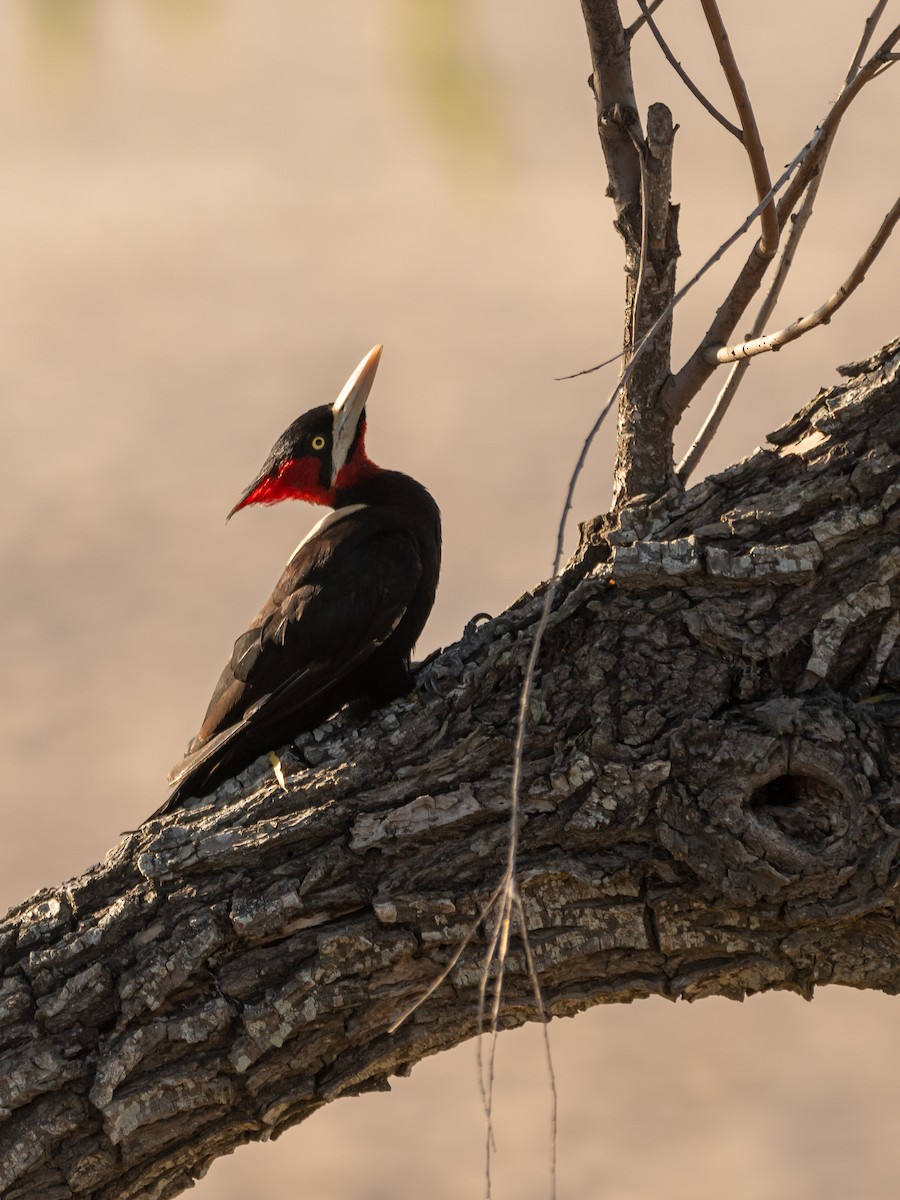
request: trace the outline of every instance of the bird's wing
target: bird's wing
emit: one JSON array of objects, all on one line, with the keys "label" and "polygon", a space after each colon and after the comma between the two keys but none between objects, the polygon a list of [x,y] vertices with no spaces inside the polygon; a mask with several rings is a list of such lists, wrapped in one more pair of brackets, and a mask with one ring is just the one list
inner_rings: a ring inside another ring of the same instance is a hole
[{"label": "bird's wing", "polygon": [[367,511],[335,522],[299,547],[268,601],[249,629],[236,640],[233,653],[217,684],[201,729],[189,746],[185,759],[170,772],[170,782],[176,785],[253,723],[264,723],[275,710],[281,718],[309,706],[364,661],[388,638],[402,619],[416,591],[423,570],[415,540],[391,513]]}]

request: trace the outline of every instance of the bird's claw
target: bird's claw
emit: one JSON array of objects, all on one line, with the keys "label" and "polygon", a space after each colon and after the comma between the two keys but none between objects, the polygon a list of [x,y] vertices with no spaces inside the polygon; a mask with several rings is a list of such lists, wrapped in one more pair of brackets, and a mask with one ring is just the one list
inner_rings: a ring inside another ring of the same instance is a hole
[{"label": "bird's claw", "polygon": [[432,695],[443,695],[447,690],[446,681],[458,679],[465,667],[460,652],[456,648],[436,651],[415,667],[415,690]]},{"label": "bird's claw", "polygon": [[478,630],[482,622],[488,622],[493,619],[492,614],[485,612],[478,612],[467,623],[464,629],[463,636],[464,641],[469,640]]},{"label": "bird's claw", "polygon": [[446,681],[457,681],[465,671],[465,661],[461,648],[475,636],[484,622],[493,621],[491,614],[484,612],[478,612],[466,624],[460,642],[449,648],[432,652],[422,663],[414,665],[415,686],[417,690],[434,695],[444,694],[447,689],[445,685]]}]

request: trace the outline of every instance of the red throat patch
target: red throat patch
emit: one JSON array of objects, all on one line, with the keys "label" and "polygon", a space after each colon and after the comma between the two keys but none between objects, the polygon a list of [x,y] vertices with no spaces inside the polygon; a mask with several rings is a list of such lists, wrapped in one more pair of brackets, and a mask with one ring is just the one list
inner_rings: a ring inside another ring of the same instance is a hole
[{"label": "red throat patch", "polygon": [[297,459],[290,459],[280,465],[277,471],[263,478],[249,494],[235,506],[233,513],[254,504],[269,505],[292,499],[335,508],[339,493],[355,487],[379,473],[380,469],[368,459],[361,439],[352,460],[344,465],[337,477],[337,487],[325,488],[320,484],[321,461],[314,456],[307,456]]},{"label": "red throat patch", "polygon": [[289,499],[299,499],[318,504],[330,504],[330,489],[323,489],[319,483],[320,463],[313,455],[298,459],[291,459],[281,464],[277,471],[264,477],[235,508],[233,513],[254,504],[270,505]]}]

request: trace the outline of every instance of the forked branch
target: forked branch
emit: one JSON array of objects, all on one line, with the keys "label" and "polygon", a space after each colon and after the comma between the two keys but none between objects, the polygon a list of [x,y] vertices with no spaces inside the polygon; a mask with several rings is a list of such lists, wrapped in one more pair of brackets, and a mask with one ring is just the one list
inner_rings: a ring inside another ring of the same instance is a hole
[{"label": "forked branch", "polygon": [[[826,139],[818,154],[819,162],[818,170],[807,187],[800,209],[790,220],[790,227],[773,280],[759,309],[746,339],[750,340],[761,336],[775,308],[793,264],[801,240],[811,218],[832,143],[833,136]],[[744,358],[734,364],[704,423],[676,472],[682,486],[690,478],[715,435],[752,362],[752,358]],[[855,79],[878,21],[888,0],[880,0],[868,20],[847,72],[845,87]]]},{"label": "forked branch", "polygon": [[[662,399],[673,419],[678,420],[719,364],[717,360],[711,362],[707,354],[711,348],[718,349],[728,344],[737,325],[761,285],[770,261],[761,251],[758,242],[751,251],[726,298],[720,306],[703,340],[666,386]],[[800,166],[777,205],[778,224],[783,227],[818,171],[845,113],[864,87],[894,61],[894,48],[900,38],[900,26],[896,26],[877,51],[843,89],[804,150]]]},{"label": "forked branch", "polygon": [[692,80],[674,54],[652,16],[654,5],[647,6],[646,0],[638,0],[642,15],[667,61],[688,89],[713,118],[742,143],[744,139],[741,129],[728,120],[712,103]]},{"label": "forked branch", "polygon": [[625,31],[626,36],[629,42],[645,23],[648,13],[653,14],[661,5],[664,0],[653,0],[653,2],[647,6],[641,3],[642,13]]}]

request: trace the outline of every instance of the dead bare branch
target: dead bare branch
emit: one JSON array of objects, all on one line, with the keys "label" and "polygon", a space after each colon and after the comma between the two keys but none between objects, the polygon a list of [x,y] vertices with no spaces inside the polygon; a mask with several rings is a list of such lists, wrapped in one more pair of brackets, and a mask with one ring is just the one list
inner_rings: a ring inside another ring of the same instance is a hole
[{"label": "dead bare branch", "polygon": [[[714,40],[722,67],[736,106],[743,134],[742,141],[750,162],[758,199],[771,190],[771,177],[755,116],[746,86],[738,67],[724,23],[715,0],[701,0],[702,8]],[[760,252],[762,256],[772,257],[776,251],[779,239],[779,225],[774,199],[761,215],[761,227]]]},{"label": "dead bare branch", "polygon": [[654,6],[648,6],[644,0],[638,0],[642,15],[665,57],[676,73],[688,89],[714,119],[718,122],[730,133],[743,143],[744,137],[741,129],[728,120],[711,102],[693,81],[676,58],[651,15]]},{"label": "dead bare branch", "polygon": [[[675,126],[665,105],[652,105],[648,119],[656,109],[659,136],[645,136],[638,113],[632,79],[630,48],[616,0],[581,0],[594,69],[592,79],[597,106],[598,130],[609,176],[608,193],[616,209],[615,226],[625,244],[625,314],[623,344],[630,345],[634,327],[639,332],[651,325],[666,306],[675,290],[675,267],[680,253],[677,236],[677,208],[655,183],[669,178]],[[648,490],[651,481],[664,480],[664,487],[674,484],[674,466],[671,453],[671,422],[667,411],[640,398],[656,396],[671,373],[671,327],[661,326],[652,354],[643,355],[640,371],[620,406],[618,448],[614,479],[614,504],[621,505],[627,496]],[[641,157],[634,143],[647,146],[654,159],[644,164],[651,178],[650,230],[663,229],[660,245],[651,244],[636,323],[634,311],[642,253]]]},{"label": "dead bare branch", "polygon": [[[778,300],[791,268],[801,239],[811,217],[834,135],[832,130],[831,136],[826,139],[818,156],[818,171],[807,187],[800,209],[791,219],[790,230],[782,251],[774,278],[747,336],[747,341],[761,336]],[[704,423],[675,472],[683,485],[693,473],[716,433],[753,360],[747,356],[734,364]],[[877,23],[888,1],[880,0],[866,22],[864,31],[847,72],[844,88],[855,79]],[[888,67],[896,56],[892,54],[885,63],[874,72],[873,78]]]},{"label": "dead bare branch", "polygon": [[[680,417],[717,367],[706,358],[706,349],[727,344],[737,324],[759,288],[771,260],[761,254],[758,243],[751,251],[727,296],[718,309],[703,340],[665,387],[661,400],[676,419]],[[844,115],[863,87],[893,61],[893,49],[900,37],[899,24],[839,95],[824,119],[800,154],[800,167],[785,189],[777,208],[779,225],[783,226],[796,207],[818,170]]]},{"label": "dead bare branch", "polygon": [[719,364],[740,361],[765,352],[775,351],[813,329],[828,323],[835,312],[842,306],[863,280],[869,268],[883,248],[900,218],[900,197],[882,221],[877,233],[846,280],[829,299],[812,313],[795,321],[778,331],[733,345],[708,350],[709,361]]}]

